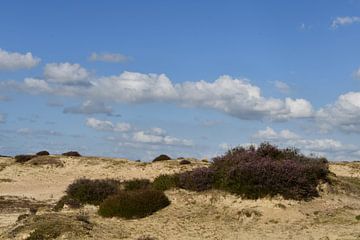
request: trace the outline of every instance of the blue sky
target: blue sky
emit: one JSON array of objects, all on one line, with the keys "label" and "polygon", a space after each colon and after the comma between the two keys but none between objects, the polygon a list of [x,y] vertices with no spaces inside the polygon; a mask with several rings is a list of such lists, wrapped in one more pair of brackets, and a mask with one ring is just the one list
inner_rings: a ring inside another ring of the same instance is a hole
[{"label": "blue sky", "polygon": [[148,160],[161,153],[166,153],[174,157],[187,156],[211,158],[233,146],[252,144],[268,141],[281,146],[296,146],[304,152],[325,156],[332,160],[360,160],[360,45],[360,1],[280,1],[35,1],[2,1],[0,9],[0,118],[0,154],[32,153],[45,149],[55,154],[74,149],[86,155],[114,156]]}]

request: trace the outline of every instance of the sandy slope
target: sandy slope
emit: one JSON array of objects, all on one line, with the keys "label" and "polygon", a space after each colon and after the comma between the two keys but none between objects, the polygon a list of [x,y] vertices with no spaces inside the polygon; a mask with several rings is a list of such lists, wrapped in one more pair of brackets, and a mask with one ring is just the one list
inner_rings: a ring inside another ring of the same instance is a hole
[{"label": "sandy slope", "polygon": [[[360,214],[360,163],[332,164],[330,168],[337,176],[335,187],[323,186],[321,197],[308,202],[289,201],[280,199],[243,200],[235,196],[219,191],[210,191],[202,193],[196,193],[183,190],[167,190],[166,194],[172,202],[170,206],[146,218],[137,220],[107,219],[101,218],[96,214],[97,208],[93,206],[88,206],[80,210],[72,210],[66,209],[58,213],[50,211],[52,204],[61,197],[65,189],[73,180],[83,176],[89,178],[117,178],[121,179],[144,178],[152,179],[162,173],[171,173],[208,165],[200,161],[192,161],[192,165],[179,165],[179,161],[171,161],[152,163],[138,163],[122,159],[86,157],[77,158],[53,156],[63,162],[63,167],[48,165],[15,164],[12,158],[0,158],[0,239],[23,239],[39,224],[55,222],[65,228],[75,226],[71,231],[66,232],[60,239],[137,239],[142,236],[150,236],[156,239],[360,239],[360,222],[355,217]],[[30,207],[39,208],[39,213],[24,220],[16,222],[17,217],[21,214],[28,212]],[[77,220],[79,212],[88,214],[90,218],[90,225]]]}]

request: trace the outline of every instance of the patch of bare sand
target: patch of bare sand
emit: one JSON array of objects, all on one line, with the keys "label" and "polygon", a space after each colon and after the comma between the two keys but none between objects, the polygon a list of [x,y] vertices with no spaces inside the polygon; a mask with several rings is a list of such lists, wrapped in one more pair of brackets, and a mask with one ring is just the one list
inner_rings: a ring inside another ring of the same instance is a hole
[{"label": "patch of bare sand", "polygon": [[[351,177],[352,182],[344,183],[344,188],[340,189],[324,186],[320,197],[308,202],[291,201],[278,198],[254,200],[245,200],[233,195],[220,191],[213,190],[201,193],[192,192],[179,189],[166,191],[166,194],[172,202],[170,206],[146,218],[134,220],[126,220],[115,218],[108,219],[97,216],[97,207],[87,206],[80,210],[73,210],[65,209],[57,214],[45,208],[34,216],[30,216],[28,220],[15,223],[14,216],[0,218],[0,223],[7,227],[0,228],[2,239],[23,239],[38,226],[33,224],[35,216],[49,215],[53,219],[66,222],[66,219],[77,226],[84,226],[76,222],[76,216],[82,211],[89,215],[91,229],[85,230],[86,234],[75,235],[70,233],[64,233],[61,239],[137,239],[148,235],[154,239],[304,239],[360,239],[360,223],[355,217],[360,214],[360,195],[348,193],[349,189],[360,187],[360,180],[355,177]],[[142,178],[152,179],[160,174],[184,171],[192,168],[207,165],[199,161],[193,161],[191,165],[179,165],[177,161],[171,161],[151,163],[137,163],[122,159],[94,158],[65,158],[61,157],[64,167],[44,166],[33,166],[13,164],[0,171],[1,178],[14,180],[10,182],[0,182],[0,192],[9,195],[25,196],[50,202],[59,199],[68,185],[75,179],[83,176],[90,178],[117,178],[121,179]],[[338,176],[349,170],[337,165],[331,169]],[[20,232],[9,237],[11,232],[20,226],[24,226]],[[345,184],[356,184],[349,187]]]}]

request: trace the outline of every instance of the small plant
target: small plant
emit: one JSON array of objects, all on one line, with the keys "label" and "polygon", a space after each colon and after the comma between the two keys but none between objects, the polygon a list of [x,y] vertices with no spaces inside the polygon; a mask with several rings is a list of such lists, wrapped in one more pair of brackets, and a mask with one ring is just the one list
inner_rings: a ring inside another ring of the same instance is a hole
[{"label": "small plant", "polygon": [[123,183],[124,185],[124,189],[127,190],[134,190],[145,189],[149,188],[151,184],[150,180],[146,179],[135,179],[131,180],[128,180]]},{"label": "small plant", "polygon": [[77,200],[84,204],[89,204],[98,205],[105,199],[109,196],[117,193],[119,189],[120,182],[118,180],[110,179],[99,179],[93,180],[82,178],[84,179],[78,179],[68,186],[66,192],[69,197]]},{"label": "small plant", "polygon": [[179,182],[179,178],[177,174],[173,174],[175,175],[160,175],[154,179],[154,180],[152,183],[152,188],[158,190],[162,191],[169,190],[169,189],[177,187]]},{"label": "small plant", "polygon": [[192,163],[188,160],[184,160],[186,159],[182,160],[178,163],[181,165],[185,165],[190,164]]},{"label": "small plant", "polygon": [[79,214],[76,215],[76,220],[83,222],[87,224],[90,224],[90,220],[89,220],[90,218],[88,214],[86,212],[80,211]]},{"label": "small plant", "polygon": [[191,171],[186,172],[182,173],[179,174],[179,187],[185,189],[195,191],[204,191],[212,188],[212,186],[215,180],[215,173],[212,169],[204,167],[202,168],[198,168]]},{"label": "small plant", "polygon": [[31,159],[35,157],[34,155],[18,155],[16,156],[15,157],[15,162],[20,163],[24,163],[31,160]]},{"label": "small plant", "polygon": [[168,156],[164,154],[161,155],[155,158],[152,162],[163,161],[171,160],[172,159]]},{"label": "small plant", "polygon": [[359,221],[360,221],[360,215],[358,215],[354,218]]},{"label": "small plant", "polygon": [[48,151],[41,151],[35,154],[38,156],[45,156],[50,155]]},{"label": "small plant", "polygon": [[64,156],[68,156],[81,157],[81,156],[78,152],[74,151],[68,151],[70,152],[66,152],[62,154]]},{"label": "small plant", "polygon": [[153,237],[152,237],[149,235],[145,235],[138,237],[137,240],[157,240],[157,238]]},{"label": "small plant", "polygon": [[69,206],[71,208],[76,209],[81,207],[82,205],[82,204],[79,200],[72,198],[67,195],[64,196],[60,198],[60,199],[53,208],[53,211],[60,211],[64,206],[65,205]]},{"label": "small plant", "polygon": [[157,211],[162,209],[168,206],[170,202],[166,195],[161,191],[149,189],[141,189],[143,190],[129,191],[122,191],[115,195],[111,196],[104,200],[100,205],[98,213],[104,217],[119,217],[127,219],[138,218],[142,218],[150,215]]}]

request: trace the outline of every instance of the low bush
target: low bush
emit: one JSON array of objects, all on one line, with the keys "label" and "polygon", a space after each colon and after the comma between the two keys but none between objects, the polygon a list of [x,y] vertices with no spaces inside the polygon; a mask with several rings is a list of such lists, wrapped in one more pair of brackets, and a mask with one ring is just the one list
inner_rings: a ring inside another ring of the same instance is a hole
[{"label": "low bush", "polygon": [[230,150],[224,155],[213,159],[213,163],[210,167],[215,171],[215,183],[216,187],[241,195],[246,198],[254,199],[266,196],[273,196],[279,194],[288,199],[305,200],[319,195],[316,188],[321,181],[328,181],[327,177],[329,172],[327,162],[324,158],[307,157],[301,154],[295,149],[281,149],[267,143],[263,143],[258,148],[252,147],[246,148],[240,147]]},{"label": "low bush", "polygon": [[117,193],[119,189],[120,182],[118,180],[110,179],[99,179],[93,180],[82,178],[84,179],[78,179],[68,186],[66,192],[69,197],[77,200],[84,204],[89,204],[98,205],[105,199],[109,196]]},{"label": "low bush", "polygon": [[100,205],[98,213],[104,217],[119,217],[127,219],[138,218],[142,218],[150,215],[157,211],[162,209],[169,205],[170,201],[162,191],[155,190],[149,189],[141,189],[143,190],[129,191],[122,191],[115,195],[111,196],[104,200]]},{"label": "low bush", "polygon": [[172,174],[174,175],[160,175],[154,179],[154,180],[152,183],[152,188],[158,190],[162,191],[169,190],[169,189],[177,187],[179,183],[179,178],[177,174]]},{"label": "low bush", "polygon": [[37,152],[36,155],[39,156],[45,156],[50,155],[48,151],[39,151],[41,152]]},{"label": "low bush", "polygon": [[60,198],[60,199],[53,208],[52,210],[57,212],[62,210],[65,204],[71,208],[76,209],[81,207],[82,205],[82,204],[79,200],[72,198],[67,195],[64,196]]},{"label": "low bush", "polygon": [[186,159],[182,160],[178,163],[181,165],[185,165],[190,164],[192,163],[188,160],[184,160]]},{"label": "low bush", "polygon": [[179,174],[179,187],[185,189],[195,191],[204,191],[212,188],[213,185],[215,180],[215,174],[214,170],[209,168],[204,167],[202,168],[198,168],[191,171],[184,172]]},{"label": "low bush", "polygon": [[125,191],[126,190],[134,190],[145,189],[149,188],[151,184],[150,180],[146,179],[134,179],[132,180],[128,180],[123,183]]},{"label": "low bush", "polygon": [[152,162],[163,161],[171,160],[172,159],[168,156],[164,154],[163,154],[161,155],[160,155],[153,160]]},{"label": "low bush", "polygon": [[30,160],[36,156],[33,155],[19,155],[15,156],[15,162],[20,163],[24,163]]},{"label": "low bush", "polygon": [[70,152],[66,152],[62,154],[64,156],[68,156],[81,157],[81,156],[78,152],[74,151],[68,151]]}]

